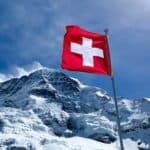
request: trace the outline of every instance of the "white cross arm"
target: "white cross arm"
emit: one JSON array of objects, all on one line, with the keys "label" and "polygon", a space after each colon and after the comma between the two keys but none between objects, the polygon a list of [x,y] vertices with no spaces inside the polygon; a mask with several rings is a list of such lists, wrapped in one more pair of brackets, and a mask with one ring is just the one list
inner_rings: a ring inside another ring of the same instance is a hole
[{"label": "white cross arm", "polygon": [[84,66],[88,66],[93,67],[94,65],[94,58],[92,57],[96,56],[102,58],[104,58],[104,54],[102,49],[98,48],[96,48],[92,47],[92,39],[84,38],[83,36],[82,41],[82,45],[75,43],[72,42],[71,45],[71,52],[82,55],[83,63],[82,65]]}]

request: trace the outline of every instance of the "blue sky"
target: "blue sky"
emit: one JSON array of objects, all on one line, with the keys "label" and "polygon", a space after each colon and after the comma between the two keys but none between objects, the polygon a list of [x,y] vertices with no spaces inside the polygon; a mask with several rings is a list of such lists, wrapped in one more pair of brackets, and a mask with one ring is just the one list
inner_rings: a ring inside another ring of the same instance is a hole
[{"label": "blue sky", "polygon": [[[52,68],[60,69],[63,36],[65,32],[65,26],[71,24],[75,24],[90,31],[101,33],[103,33],[104,28],[108,27],[110,31],[109,36],[110,47],[113,69],[115,74],[117,94],[119,96],[135,98],[142,97],[149,97],[150,95],[149,91],[150,81],[150,41],[149,43],[150,35],[150,21],[149,17],[150,11],[150,1],[148,0],[97,0],[55,0],[12,0],[14,1],[6,0],[0,0],[0,74],[10,74],[13,70],[14,66],[24,67],[29,65],[36,61],[41,63],[43,65]],[[76,77],[84,83],[101,87],[111,93],[111,83],[109,77],[84,73],[82,73],[63,71],[71,76]]]}]

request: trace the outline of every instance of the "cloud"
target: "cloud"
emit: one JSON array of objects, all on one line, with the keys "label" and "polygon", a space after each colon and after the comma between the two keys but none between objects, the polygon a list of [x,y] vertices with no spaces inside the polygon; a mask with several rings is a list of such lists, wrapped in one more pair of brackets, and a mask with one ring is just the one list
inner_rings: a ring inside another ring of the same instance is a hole
[{"label": "cloud", "polygon": [[12,73],[10,74],[4,74],[0,73],[0,82],[3,82],[13,78],[19,78],[25,75],[27,76],[31,73],[37,70],[43,69],[47,67],[42,66],[39,62],[33,62],[33,64],[24,66],[25,67],[17,67],[19,66],[14,67],[10,70],[12,70]]},{"label": "cloud", "polygon": [[[12,70],[10,76],[2,74],[0,76],[0,80],[3,81],[13,77],[19,77],[23,75],[27,75],[31,71],[26,65],[36,61],[41,63],[45,66],[49,66],[51,68],[58,68],[60,67],[63,36],[65,32],[65,26],[69,24],[76,24],[91,31],[96,32],[103,33],[103,29],[107,27],[110,29],[110,43],[111,53],[114,71],[117,75],[122,77],[119,82],[122,91],[126,91],[126,87],[130,86],[129,84],[123,88],[122,80],[130,83],[134,81],[133,88],[139,78],[142,83],[141,86],[145,88],[145,92],[148,88],[149,84],[144,84],[150,75],[149,67],[150,63],[148,62],[150,54],[149,49],[150,46],[149,41],[150,21],[149,17],[150,11],[150,0],[102,0],[98,1],[88,0],[77,0],[73,1],[67,0],[47,0],[43,1],[39,0],[32,0],[28,1],[24,0],[20,1],[16,0],[12,1],[4,0],[0,0],[0,10],[1,14],[0,21],[0,70],[6,70],[14,65],[16,65]],[[76,73],[80,79],[89,82],[94,86],[99,79],[99,76],[90,75],[91,79],[87,78],[87,74],[83,75]],[[18,66],[25,66],[22,68],[16,66]],[[103,86],[105,86],[104,82]]]},{"label": "cloud", "polygon": [[[77,24],[88,29],[92,31],[99,32],[103,32],[104,27],[109,27],[113,34],[117,34],[126,29],[126,28],[143,29],[149,29],[148,19],[147,19],[150,12],[150,9],[148,0],[118,0],[114,1],[110,0],[103,0],[95,2],[91,0],[82,1],[76,0],[77,1],[63,0],[62,1],[58,0],[53,1],[49,0],[44,1],[36,0],[38,1],[32,0],[29,2],[25,0],[20,1],[22,2],[17,1],[9,2],[1,2],[3,7],[2,11],[2,16],[0,30],[4,41],[7,40],[6,43],[1,44],[1,49],[3,52],[1,57],[5,58],[9,63],[18,64],[22,61],[26,63],[31,63],[34,61],[39,61],[46,65],[48,64],[53,67],[60,63],[59,58],[61,54],[62,43],[64,31],[64,26],[68,24]],[[47,61],[50,57],[51,61]],[[5,62],[5,60],[2,61]]]},{"label": "cloud", "polygon": [[24,75],[28,75],[33,72],[37,70],[43,69],[47,67],[42,66],[39,62],[33,62],[33,64],[24,66],[24,68],[18,67],[16,67],[14,68],[15,76],[18,78]]},{"label": "cloud", "polygon": [[10,74],[4,74],[0,73],[0,82],[4,82],[12,78],[14,78],[14,76]]},{"label": "cloud", "polygon": [[0,82],[3,82],[9,79],[10,78],[5,75],[0,73]]}]

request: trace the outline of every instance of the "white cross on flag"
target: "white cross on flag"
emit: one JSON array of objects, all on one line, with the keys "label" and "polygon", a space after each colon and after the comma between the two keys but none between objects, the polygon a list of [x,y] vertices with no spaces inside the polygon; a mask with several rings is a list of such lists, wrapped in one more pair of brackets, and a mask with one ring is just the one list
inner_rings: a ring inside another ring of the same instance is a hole
[{"label": "white cross on flag", "polygon": [[75,26],[68,26],[66,27],[67,31],[64,37],[64,41],[62,59],[62,68],[65,69],[75,71],[87,72],[92,73],[102,74],[107,75],[111,75],[111,68],[109,52],[108,46],[107,39],[106,35],[103,35],[95,33],[90,32],[80,28],[81,27]]}]

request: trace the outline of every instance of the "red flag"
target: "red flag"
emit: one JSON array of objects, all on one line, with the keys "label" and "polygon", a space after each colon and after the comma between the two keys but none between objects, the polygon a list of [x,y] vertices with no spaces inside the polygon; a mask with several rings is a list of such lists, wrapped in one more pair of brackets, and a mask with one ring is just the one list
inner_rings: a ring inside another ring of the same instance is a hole
[{"label": "red flag", "polygon": [[103,35],[87,31],[83,29],[78,26],[67,26],[66,29],[67,31],[64,37],[64,41],[62,59],[62,68],[65,69],[74,71],[78,71],[92,73],[102,74],[107,75],[111,75],[111,66],[109,52],[108,44],[106,35]]}]

